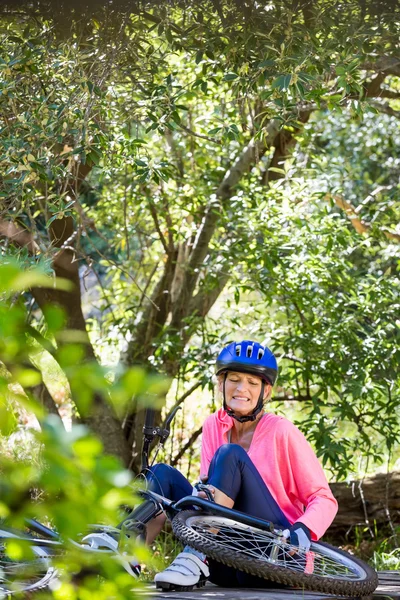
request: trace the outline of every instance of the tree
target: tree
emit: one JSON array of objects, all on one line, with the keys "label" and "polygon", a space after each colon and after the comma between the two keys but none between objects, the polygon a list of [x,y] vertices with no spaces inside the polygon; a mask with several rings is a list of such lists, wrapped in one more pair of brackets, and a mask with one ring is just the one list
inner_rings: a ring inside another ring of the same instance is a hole
[{"label": "tree", "polygon": [[[278,266],[271,260],[256,286],[264,294],[276,293],[275,302],[287,285],[287,269],[297,256],[279,246],[279,232],[272,241],[258,230],[259,197],[267,198],[266,214],[285,220],[280,204],[292,196],[293,188],[282,189],[285,162],[302,139],[310,137],[307,127],[317,128],[315,119],[345,110],[363,120],[365,106],[373,104],[376,111],[396,111],[389,103],[399,98],[397,82],[398,6],[354,1],[338,3],[334,19],[330,1],[308,3],[275,3],[268,11],[250,3],[210,3],[207,9],[181,3],[157,10],[144,4],[118,13],[103,12],[74,24],[68,34],[46,14],[48,3],[38,3],[32,12],[14,14],[11,7],[5,17],[2,111],[1,162],[5,173],[1,192],[4,203],[0,230],[10,252],[28,252],[34,261],[45,260],[56,273],[74,282],[73,292],[31,290],[46,319],[46,305],[58,304],[66,311],[66,329],[82,332],[88,360],[96,359],[81,308],[78,265],[85,262],[104,271],[98,275],[103,288],[104,323],[114,323],[129,339],[123,358],[125,365],[144,364],[185,380],[196,372],[188,345],[194,335],[201,335],[205,319],[228,283],[250,263],[250,273],[255,277],[253,266],[263,255],[275,252]],[[107,450],[115,452],[128,464],[144,419],[133,400],[120,422],[102,398],[96,398],[93,413],[82,416],[101,437]],[[208,336],[206,346],[195,354],[204,383],[204,367],[215,348],[216,337]],[[263,286],[264,274],[281,267],[283,276],[276,288]],[[330,188],[325,192],[348,212],[357,206]],[[297,385],[298,371],[288,367],[285,383],[289,394]],[[336,238],[344,233],[329,229],[333,256],[340,245]],[[286,307],[297,311],[300,324],[304,318],[284,293]],[[261,240],[261,245],[247,244],[249,232]],[[329,376],[336,376],[335,365],[328,364]],[[307,334],[310,341],[314,333],[314,320]],[[317,409],[310,398],[314,422]],[[344,264],[337,258],[336,273]],[[279,343],[285,348],[291,345],[284,339]],[[293,342],[298,330],[288,335]]]}]

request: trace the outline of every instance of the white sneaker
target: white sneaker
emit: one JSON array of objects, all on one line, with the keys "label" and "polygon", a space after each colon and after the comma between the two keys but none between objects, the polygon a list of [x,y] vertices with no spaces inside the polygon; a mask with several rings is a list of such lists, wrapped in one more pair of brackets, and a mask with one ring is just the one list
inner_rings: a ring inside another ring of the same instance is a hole
[{"label": "white sneaker", "polygon": [[161,588],[165,590],[169,590],[176,589],[184,591],[188,591],[195,587],[200,587],[204,586],[209,575],[209,569],[206,563],[190,552],[181,552],[165,570],[157,574],[154,579],[157,588]]}]

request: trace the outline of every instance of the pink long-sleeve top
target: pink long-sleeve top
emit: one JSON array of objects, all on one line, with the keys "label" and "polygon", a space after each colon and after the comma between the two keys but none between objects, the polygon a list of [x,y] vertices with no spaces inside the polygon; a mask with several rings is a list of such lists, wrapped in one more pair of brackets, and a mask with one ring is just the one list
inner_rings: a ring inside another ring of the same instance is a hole
[{"label": "pink long-sleeve top", "polygon": [[[291,524],[302,521],[311,531],[313,540],[317,540],[323,535],[333,520],[337,512],[338,505],[330,489],[323,470],[314,452],[304,436],[297,427],[284,417],[267,413],[262,416],[255,430],[248,454],[277,503]],[[201,475],[207,475],[210,463],[217,449],[228,441],[228,432],[233,426],[233,419],[221,408],[206,419],[203,426],[201,456]]]}]

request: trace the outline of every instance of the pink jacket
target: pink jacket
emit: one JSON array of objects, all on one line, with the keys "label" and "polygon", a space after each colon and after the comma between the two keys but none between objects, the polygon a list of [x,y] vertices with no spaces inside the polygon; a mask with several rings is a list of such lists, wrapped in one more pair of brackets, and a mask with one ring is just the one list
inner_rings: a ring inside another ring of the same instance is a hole
[{"label": "pink jacket", "polygon": [[[266,413],[257,425],[248,453],[275,500],[291,523],[300,521],[310,529],[314,540],[319,539],[331,524],[337,512],[338,505],[330,489],[323,470],[314,452],[304,436],[297,427],[284,417]],[[206,475],[213,455],[220,446],[228,441],[227,433],[233,426],[233,419],[221,408],[205,420],[203,427],[201,457],[201,476]]]}]

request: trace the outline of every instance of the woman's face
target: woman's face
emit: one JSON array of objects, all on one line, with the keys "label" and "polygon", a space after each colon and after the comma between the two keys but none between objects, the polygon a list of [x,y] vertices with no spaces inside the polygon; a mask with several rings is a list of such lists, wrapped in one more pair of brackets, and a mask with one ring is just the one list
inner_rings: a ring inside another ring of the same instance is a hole
[{"label": "woman's face", "polygon": [[[238,415],[248,415],[254,410],[257,404],[261,389],[262,381],[260,377],[250,374],[228,371],[225,384],[225,396],[226,404]],[[223,374],[219,379],[219,390],[223,393],[224,378]],[[264,398],[268,395],[271,388],[269,384],[265,383],[264,394]]]}]

